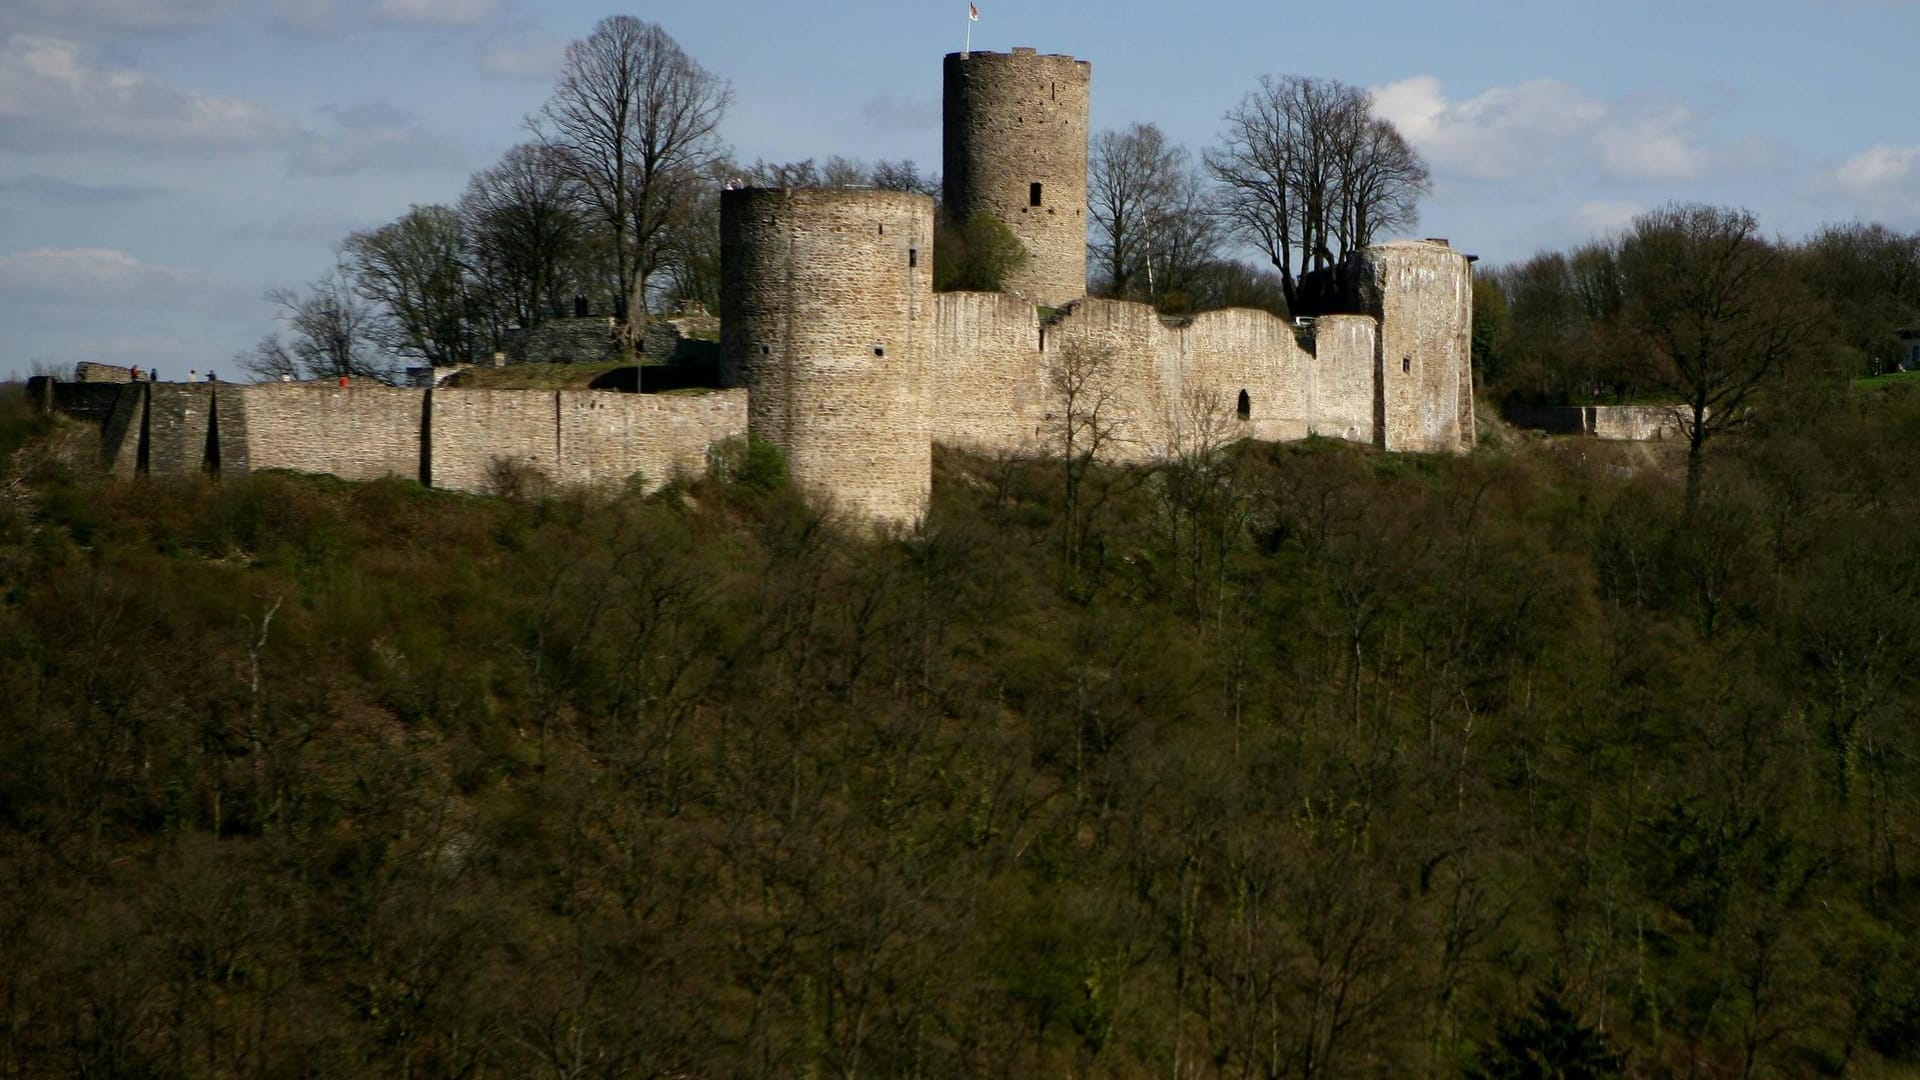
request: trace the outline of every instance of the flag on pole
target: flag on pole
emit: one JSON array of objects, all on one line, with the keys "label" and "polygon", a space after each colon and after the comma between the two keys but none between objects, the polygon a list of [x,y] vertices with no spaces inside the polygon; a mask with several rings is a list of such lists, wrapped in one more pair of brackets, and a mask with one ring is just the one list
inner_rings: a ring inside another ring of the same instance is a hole
[{"label": "flag on pole", "polygon": [[969,17],[970,21],[978,21],[980,17],[979,12],[976,5],[970,2],[969,5]]}]

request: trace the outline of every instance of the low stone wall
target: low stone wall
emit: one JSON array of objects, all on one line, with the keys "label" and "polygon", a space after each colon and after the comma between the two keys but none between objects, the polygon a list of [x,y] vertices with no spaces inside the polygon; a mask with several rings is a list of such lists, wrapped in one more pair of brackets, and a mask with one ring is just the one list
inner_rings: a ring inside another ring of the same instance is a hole
[{"label": "low stone wall", "polygon": [[1509,405],[1503,409],[1503,416],[1514,425],[1557,434],[1572,434],[1620,441],[1655,441],[1685,438],[1686,406],[1667,405],[1577,406],[1537,407]]},{"label": "low stone wall", "polygon": [[1684,438],[1682,422],[1686,412],[1684,406],[1594,406],[1586,408],[1588,433],[1597,438],[1618,440],[1651,441]]},{"label": "low stone wall", "polygon": [[648,490],[657,489],[678,474],[703,472],[711,444],[747,434],[747,393],[743,390],[658,394],[634,394],[581,390],[432,390],[324,383],[206,384],[36,383],[40,404],[101,426],[103,466],[115,475],[185,475],[208,469],[235,475],[257,469],[289,469],[363,481],[394,475],[453,490],[492,493],[515,470],[532,471],[545,481],[567,487],[619,487],[639,476]]},{"label": "low stone wall", "polygon": [[518,362],[537,363],[603,363],[620,355],[621,347],[611,319],[605,316],[549,318],[515,338],[508,346],[510,355]]}]

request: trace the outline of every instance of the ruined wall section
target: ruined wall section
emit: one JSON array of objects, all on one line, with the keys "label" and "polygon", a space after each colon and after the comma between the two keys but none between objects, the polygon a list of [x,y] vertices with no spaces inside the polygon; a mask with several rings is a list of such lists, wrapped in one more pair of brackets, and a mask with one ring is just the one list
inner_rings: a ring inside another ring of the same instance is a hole
[{"label": "ruined wall section", "polygon": [[[1196,438],[1217,443],[1225,420],[1225,433],[1269,441],[1300,440],[1313,429],[1316,405],[1315,364],[1288,322],[1267,312],[1248,308],[1202,312],[1185,325],[1161,327],[1155,343],[1163,368],[1178,381],[1168,389],[1171,431],[1183,452],[1190,452]],[[1245,394],[1246,418],[1239,418],[1240,395]]]},{"label": "ruined wall section", "polygon": [[558,463],[555,477],[562,485],[606,489],[625,487],[636,474],[647,492],[655,491],[677,475],[697,476],[705,471],[708,447],[719,441],[746,436],[748,410],[747,391],[737,389],[705,393],[664,395],[563,391],[557,393]]},{"label": "ruined wall section", "polygon": [[933,341],[931,257],[932,201],[924,196],[892,191],[745,189],[722,193],[722,371],[728,385],[744,384],[750,392],[749,429],[784,450],[795,482],[861,514],[882,520],[913,521],[924,515],[931,492],[930,370]]},{"label": "ruined wall section", "polygon": [[949,292],[934,295],[933,395],[930,434],[934,442],[977,452],[1039,453],[1044,440],[1050,392],[1041,361],[1041,322],[1034,304],[1020,297],[996,293]]},{"label": "ruined wall section", "polygon": [[1377,308],[1380,324],[1380,389],[1382,426],[1380,444],[1387,450],[1457,452],[1472,445],[1470,347],[1472,311],[1470,263],[1442,241],[1402,241],[1369,247],[1358,262],[1363,292]]},{"label": "ruined wall section", "polygon": [[1143,462],[1197,447],[1248,438],[1282,442],[1315,434],[1367,443],[1375,440],[1377,322],[1368,316],[1333,316],[1320,321],[1316,351],[1307,350],[1288,321],[1261,310],[1233,309],[1203,313],[1184,324],[1163,320],[1145,303],[1088,299],[1045,321],[1027,301],[1004,295],[953,293],[936,296],[934,441],[982,452],[1059,453],[1068,384],[1080,382],[1078,412],[1098,407],[1109,460]]},{"label": "ruined wall section", "polygon": [[1377,442],[1376,415],[1379,356],[1379,323],[1371,317],[1357,315],[1334,315],[1317,318],[1314,328],[1315,340],[1314,373],[1315,403],[1310,429],[1311,434],[1369,444]]},{"label": "ruined wall section", "polygon": [[[339,386],[319,383],[264,383],[222,389],[220,423],[222,472],[232,471],[237,462],[251,469],[280,469],[329,474],[348,480],[365,481],[390,475],[420,479],[424,396],[421,390],[365,385]],[[232,441],[235,405],[243,412],[247,439],[244,454]]]},{"label": "ruined wall section", "polygon": [[1615,440],[1645,441],[1676,440],[1685,438],[1685,421],[1691,416],[1687,406],[1591,406],[1583,407],[1585,418],[1585,430],[1595,438]]},{"label": "ruined wall section", "polygon": [[945,211],[956,221],[984,212],[1004,222],[1027,249],[1030,260],[1005,283],[1005,289],[1046,306],[1059,307],[1086,294],[1086,231],[1090,63],[1064,55],[1038,55],[1032,48],[1016,48],[1010,53],[955,53],[945,56],[943,88],[943,178]]}]

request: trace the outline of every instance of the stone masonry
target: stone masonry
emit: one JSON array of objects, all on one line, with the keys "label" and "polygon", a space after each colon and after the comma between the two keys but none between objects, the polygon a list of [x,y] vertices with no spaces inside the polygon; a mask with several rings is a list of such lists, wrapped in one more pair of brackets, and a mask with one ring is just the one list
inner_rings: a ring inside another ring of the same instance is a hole
[{"label": "stone masonry", "polygon": [[911,522],[924,514],[931,488],[930,375],[932,332],[932,200],[925,196],[894,191],[749,189],[723,192],[721,208],[722,266],[721,325],[723,379],[750,389],[749,431],[783,449],[795,481],[868,517]]},{"label": "stone masonry", "polygon": [[456,490],[487,491],[534,474],[558,486],[657,486],[674,474],[703,469],[710,444],[749,433],[782,447],[796,483],[866,519],[909,524],[926,514],[935,441],[988,453],[1047,453],[1059,448],[1065,375],[1100,397],[1110,460],[1145,462],[1236,439],[1340,438],[1396,451],[1457,453],[1473,445],[1470,260],[1443,241],[1401,241],[1368,248],[1350,266],[1355,314],[1329,315],[1302,326],[1259,310],[1224,310],[1173,322],[1144,304],[1084,298],[1089,63],[1021,48],[1009,53],[957,53],[945,57],[946,201],[956,214],[992,213],[1028,246],[1031,263],[1004,294],[932,293],[933,202],[922,194],[862,189],[736,189],[721,193],[720,381],[733,389],[705,394],[261,385],[36,381],[34,400],[100,425],[102,464],[117,475],[286,468],[364,479],[393,474]]},{"label": "stone masonry", "polygon": [[1010,53],[975,52],[947,54],[944,66],[943,115],[944,212],[956,223],[983,212],[1002,220],[1027,249],[1029,261],[1005,283],[1005,289],[1043,306],[1060,307],[1086,294],[1086,231],[1090,63],[1062,55],[1038,55],[1033,48],[1016,48]]}]

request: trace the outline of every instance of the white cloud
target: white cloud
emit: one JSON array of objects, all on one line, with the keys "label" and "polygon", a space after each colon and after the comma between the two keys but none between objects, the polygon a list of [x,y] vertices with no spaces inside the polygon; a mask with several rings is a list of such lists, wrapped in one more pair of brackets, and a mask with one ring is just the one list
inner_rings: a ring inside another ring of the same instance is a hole
[{"label": "white cloud", "polygon": [[31,197],[46,205],[88,208],[142,201],[160,193],[160,188],[122,184],[92,184],[36,173],[29,173],[0,180],[0,191],[17,193]]},{"label": "white cloud", "polygon": [[125,309],[172,310],[184,306],[214,306],[229,299],[230,288],[201,273],[187,269],[148,264],[121,250],[106,248],[39,248],[0,256],[0,292],[12,301],[45,308],[85,307],[97,320],[98,312]]},{"label": "white cloud", "polygon": [[272,21],[281,28],[299,34],[324,34],[333,31],[338,23],[338,12],[334,0],[274,0],[272,11]]},{"label": "white cloud", "polygon": [[937,130],[941,121],[941,103],[936,97],[914,98],[900,96],[890,92],[884,92],[863,102],[860,108],[862,119],[869,128],[880,131],[904,131]]},{"label": "white cloud", "polygon": [[83,34],[138,32],[171,32],[209,25],[227,17],[237,6],[236,0],[9,0],[0,6],[0,30],[11,29]]},{"label": "white cloud", "polygon": [[465,166],[465,157],[457,141],[428,130],[414,114],[382,101],[326,109],[335,122],[333,131],[314,137],[294,154],[292,169],[297,173],[324,176],[339,176],[371,171],[400,172],[428,169],[460,170]]},{"label": "white cloud", "polygon": [[293,126],[257,104],[237,98],[206,95],[178,89],[135,70],[111,67],[73,40],[39,35],[11,34],[0,47],[0,147],[18,150],[87,147],[136,148],[177,152],[248,148],[286,141],[295,134]]},{"label": "white cloud", "polygon": [[1565,176],[1589,176],[1620,183],[1695,181],[1717,168],[1754,163],[1770,152],[1763,145],[1715,142],[1701,113],[1685,104],[1651,99],[1603,100],[1565,82],[1549,79],[1490,89],[1465,100],[1450,100],[1438,79],[1422,75],[1375,89],[1376,111],[1393,122],[1438,170],[1489,181],[1537,181]]},{"label": "white cloud", "polygon": [[1920,146],[1878,144],[1815,176],[1812,187],[1816,195],[1828,198],[1838,197],[1849,200],[1872,213],[1909,218],[1920,216]]},{"label": "white cloud", "polygon": [[531,40],[518,39],[489,46],[480,57],[480,69],[483,74],[499,78],[531,80],[545,82],[556,78],[564,67],[567,42],[559,39],[540,38]]},{"label": "white cloud", "polygon": [[1635,202],[1602,200],[1585,202],[1576,207],[1571,217],[1571,222],[1575,229],[1589,237],[1599,237],[1622,231],[1648,207]]},{"label": "white cloud", "polygon": [[472,25],[484,22],[491,18],[497,10],[497,0],[377,0],[373,8],[373,15],[380,20],[394,23],[454,26]]}]

